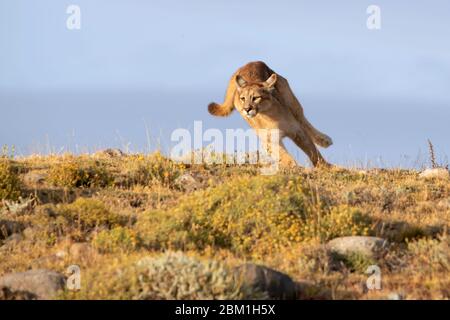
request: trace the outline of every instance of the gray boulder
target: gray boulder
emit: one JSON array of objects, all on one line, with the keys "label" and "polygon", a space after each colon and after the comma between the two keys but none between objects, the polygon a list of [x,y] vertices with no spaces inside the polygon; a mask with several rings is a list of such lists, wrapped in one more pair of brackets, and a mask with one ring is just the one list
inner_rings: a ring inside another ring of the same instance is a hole
[{"label": "gray boulder", "polygon": [[37,298],[34,295],[27,292],[17,291],[11,291],[9,288],[5,287],[0,287],[0,301],[3,300],[33,300]]},{"label": "gray boulder", "polygon": [[287,275],[266,267],[253,264],[245,264],[236,268],[237,275],[243,280],[245,284],[253,288],[267,293],[270,299],[285,299],[283,300],[295,299],[297,295],[296,292],[297,287],[293,280]]},{"label": "gray boulder", "polygon": [[6,220],[0,220],[0,240],[5,239],[11,235],[15,233],[21,232],[23,229],[23,225],[20,223],[14,221]]},{"label": "gray boulder", "polygon": [[48,300],[54,298],[61,291],[65,289],[65,278],[62,274],[52,271],[40,269],[42,270],[31,270],[19,273],[11,273],[0,277],[0,288],[3,288],[4,292],[25,292],[39,300]]},{"label": "gray boulder", "polygon": [[342,237],[336,238],[328,242],[327,246],[330,251],[343,255],[354,253],[358,253],[363,255],[367,257],[375,258],[376,257],[387,249],[388,244],[387,240],[380,238],[376,237],[362,236],[349,236],[347,237]]}]

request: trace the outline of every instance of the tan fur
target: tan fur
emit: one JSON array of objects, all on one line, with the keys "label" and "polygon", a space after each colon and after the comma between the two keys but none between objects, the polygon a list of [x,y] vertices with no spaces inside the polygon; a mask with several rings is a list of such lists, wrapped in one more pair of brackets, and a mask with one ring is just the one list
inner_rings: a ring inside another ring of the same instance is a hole
[{"label": "tan fur", "polygon": [[221,105],[216,103],[209,104],[208,111],[214,116],[229,116],[235,107],[243,117],[256,132],[260,129],[280,129],[280,161],[282,165],[287,166],[295,165],[295,161],[289,154],[281,141],[283,137],[288,137],[294,141],[296,145],[306,153],[315,166],[328,164],[317,149],[316,144],[325,148],[332,144],[332,139],[314,128],[305,117],[302,106],[293,93],[286,79],[273,71],[263,62],[258,61],[249,63],[239,69],[233,75],[229,83],[224,101]]}]

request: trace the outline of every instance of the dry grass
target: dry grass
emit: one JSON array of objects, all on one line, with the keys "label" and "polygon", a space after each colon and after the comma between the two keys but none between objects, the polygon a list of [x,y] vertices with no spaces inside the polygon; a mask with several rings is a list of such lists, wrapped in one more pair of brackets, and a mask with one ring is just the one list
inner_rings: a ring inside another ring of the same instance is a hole
[{"label": "dry grass", "polygon": [[[138,297],[132,294],[138,285],[134,271],[137,262],[144,257],[158,257],[167,249],[181,250],[199,261],[215,260],[227,267],[250,261],[263,264],[289,274],[295,280],[311,280],[317,289],[307,294],[311,298],[320,298],[325,291],[334,299],[362,299],[383,298],[394,292],[410,299],[450,299],[450,254],[448,232],[450,221],[450,181],[436,179],[424,180],[413,170],[372,170],[364,171],[340,169],[314,170],[299,168],[268,177],[257,176],[259,170],[253,166],[199,166],[187,167],[176,164],[159,154],[95,158],[88,155],[38,156],[16,159],[2,159],[0,170],[0,194],[3,200],[0,205],[0,224],[15,223],[17,234],[13,237],[4,230],[0,231],[0,275],[35,268],[47,268],[64,273],[69,265],[80,264],[85,286],[91,288],[90,292],[66,292],[62,298],[106,298],[125,299]],[[366,234],[387,238],[391,243],[389,252],[378,260],[372,261],[360,256],[351,256],[337,264],[323,246],[326,241],[337,236]],[[374,262],[382,269],[382,291],[362,290],[366,280],[365,268]],[[177,178],[186,172],[196,179],[195,190],[178,185]],[[91,249],[88,257],[72,252],[72,243],[85,242]],[[25,200],[16,204],[19,195]],[[42,179],[33,179],[37,174]]]}]

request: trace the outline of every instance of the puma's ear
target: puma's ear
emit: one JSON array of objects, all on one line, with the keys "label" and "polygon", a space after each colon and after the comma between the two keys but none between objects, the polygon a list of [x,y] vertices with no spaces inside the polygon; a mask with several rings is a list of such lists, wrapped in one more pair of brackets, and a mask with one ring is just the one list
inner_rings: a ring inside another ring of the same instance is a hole
[{"label": "puma's ear", "polygon": [[241,89],[246,86],[247,82],[239,75],[237,75],[235,81],[236,79],[236,84],[238,89]]},{"label": "puma's ear", "polygon": [[277,74],[273,73],[265,82],[265,86],[270,89],[274,88],[275,83],[276,85],[277,78]]}]

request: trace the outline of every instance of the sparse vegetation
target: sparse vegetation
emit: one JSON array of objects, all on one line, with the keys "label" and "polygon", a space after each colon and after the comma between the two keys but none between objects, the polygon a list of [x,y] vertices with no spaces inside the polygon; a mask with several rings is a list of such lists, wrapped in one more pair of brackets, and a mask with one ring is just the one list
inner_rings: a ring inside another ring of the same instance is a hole
[{"label": "sparse vegetation", "polygon": [[96,228],[104,228],[109,229],[122,223],[124,219],[107,209],[101,201],[93,199],[79,198],[73,203],[56,207],[56,215],[61,217],[70,225],[79,228],[82,233],[89,232]]},{"label": "sparse vegetation", "polygon": [[106,168],[105,170],[105,165],[96,160],[86,159],[80,159],[69,155],[52,164],[50,168],[48,178],[49,182],[55,186],[70,188],[85,187],[89,188],[92,187],[106,187],[112,183],[112,179],[110,174]]},{"label": "sparse vegetation", "polygon": [[[4,157],[0,160],[0,196],[4,201],[0,201],[0,275],[32,268],[46,268],[64,273],[69,265],[78,263],[82,271],[84,287],[78,292],[66,292],[60,297],[69,299],[220,298],[234,299],[263,297],[257,292],[249,291],[230,275],[233,267],[248,262],[258,263],[288,274],[295,280],[310,280],[314,285],[302,296],[314,299],[324,296],[339,299],[361,299],[384,298],[394,291],[409,299],[450,299],[449,267],[450,181],[443,179],[421,179],[415,170],[347,170],[343,169],[313,170],[298,168],[271,176],[259,176],[254,166],[199,165],[188,167],[172,162],[158,153],[151,155],[136,155],[93,157],[88,155],[38,156],[15,159]],[[357,254],[336,257],[327,249],[326,243],[333,238],[353,235],[371,235],[390,240],[389,250],[376,260]],[[382,270],[382,291],[361,291],[366,279],[365,268],[376,263]],[[72,243],[81,243],[92,248],[88,259],[75,259],[69,249]],[[195,188],[186,188],[176,179],[185,174],[191,175],[184,183],[196,182]],[[24,177],[37,172],[42,183],[30,183]],[[164,254],[167,250],[182,251],[176,254]]]},{"label": "sparse vegetation", "polygon": [[83,241],[92,238],[92,234],[99,232],[103,237],[105,236],[102,232],[126,224],[128,219],[109,210],[99,199],[78,198],[75,202],[69,204],[47,205],[40,207],[36,210],[35,215],[28,217],[29,224],[34,226],[33,230],[37,232],[32,233],[36,240],[43,241],[47,243],[52,244],[61,239],[67,237],[77,241]]},{"label": "sparse vegetation", "polygon": [[324,241],[329,240],[333,237],[367,233],[369,226],[358,211],[347,207],[328,207],[321,203],[313,203],[311,198],[315,198],[310,188],[306,187],[302,178],[285,176],[266,177],[258,176],[241,178],[237,177],[223,184],[180,199],[180,204],[165,211],[151,211],[139,221],[139,227],[145,240],[150,247],[157,247],[183,249],[203,249],[208,246],[225,248],[242,255],[262,256],[280,249],[310,240],[320,239]]},{"label": "sparse vegetation", "polygon": [[149,156],[137,155],[131,156],[125,159],[122,166],[125,177],[126,185],[129,186],[137,185],[150,186],[158,185],[172,188],[175,187],[175,181],[182,173],[184,169],[184,165],[176,163],[162,156],[161,153],[157,152]]},{"label": "sparse vegetation", "polygon": [[433,144],[431,140],[429,139],[427,140],[428,144],[428,148],[430,160],[431,168],[434,169],[440,168],[444,168],[447,170],[449,170],[449,166],[447,163],[446,165],[442,164],[438,164],[436,157],[435,149]]},{"label": "sparse vegetation", "polygon": [[20,194],[21,183],[18,174],[12,164],[10,160],[2,158],[0,158],[0,200],[8,199],[15,200],[19,198]]},{"label": "sparse vegetation", "polygon": [[134,250],[136,250],[139,245],[139,239],[135,231],[124,227],[119,226],[109,230],[103,230],[97,234],[93,240],[94,247],[98,249],[101,252],[105,253],[126,252],[131,252]]}]

